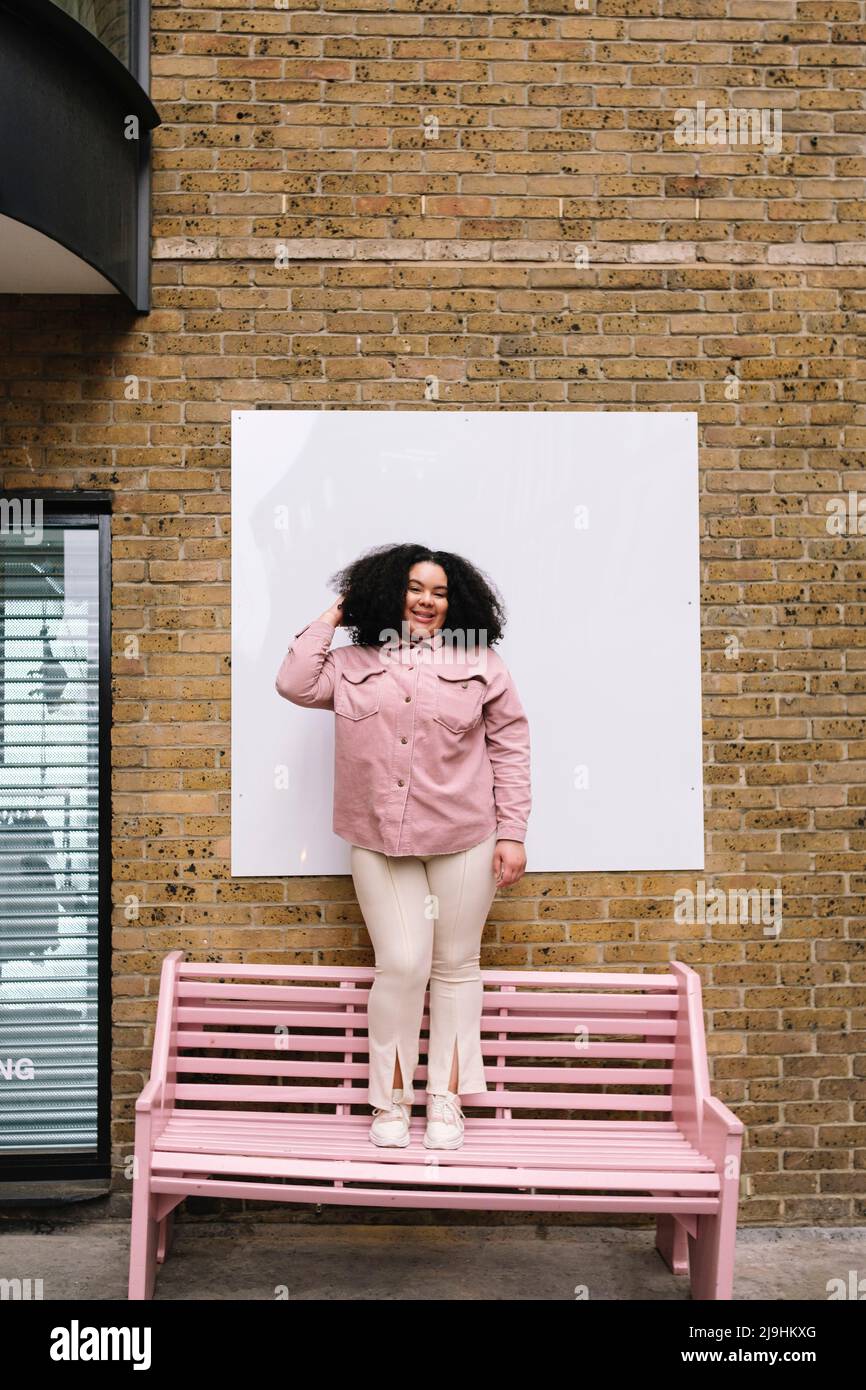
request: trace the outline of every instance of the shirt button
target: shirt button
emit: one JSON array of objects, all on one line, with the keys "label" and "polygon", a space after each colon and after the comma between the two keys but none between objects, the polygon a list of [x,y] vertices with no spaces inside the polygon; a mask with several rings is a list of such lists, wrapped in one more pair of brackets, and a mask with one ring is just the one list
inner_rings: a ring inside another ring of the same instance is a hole
[{"label": "shirt button", "polygon": [[468,683],[464,681],[465,682],[461,682],[461,688],[466,689],[468,684]]},{"label": "shirt button", "polygon": [[406,696],[405,698],[404,696],[405,702],[410,702],[411,700],[411,696]]},{"label": "shirt button", "polygon": [[404,780],[402,779],[398,779],[397,785],[402,787],[404,784]]},{"label": "shirt button", "polygon": [[405,736],[401,738],[401,743],[405,745],[408,741],[407,736],[406,738]]}]

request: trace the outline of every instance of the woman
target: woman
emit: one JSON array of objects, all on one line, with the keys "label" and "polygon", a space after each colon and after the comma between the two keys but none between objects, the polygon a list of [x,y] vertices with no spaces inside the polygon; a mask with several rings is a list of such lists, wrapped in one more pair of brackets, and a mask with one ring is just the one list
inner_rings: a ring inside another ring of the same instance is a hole
[{"label": "woman", "polygon": [[[376,1145],[404,1147],[410,1142],[409,1121],[425,991],[430,985],[426,1147],[459,1148],[465,1124],[459,1094],[486,1092],[480,1037],[483,988],[480,971],[480,941],[496,887],[516,883],[525,871],[524,838],[531,805],[529,725],[508,669],[492,647],[502,636],[504,609],[490,582],[463,557],[412,543],[374,547],[330,580],[342,597],[296,634],[276,675],[276,691],[295,704],[335,711],[334,832],[352,844],[350,862],[356,893],[375,951],[376,971],[368,1003],[370,1138]],[[354,644],[329,651],[337,626],[349,628]]]}]

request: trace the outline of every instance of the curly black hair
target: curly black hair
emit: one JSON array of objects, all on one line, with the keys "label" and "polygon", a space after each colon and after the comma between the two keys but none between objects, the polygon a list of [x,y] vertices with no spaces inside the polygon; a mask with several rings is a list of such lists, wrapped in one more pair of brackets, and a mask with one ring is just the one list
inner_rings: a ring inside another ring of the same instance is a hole
[{"label": "curly black hair", "polygon": [[369,550],[331,577],[328,584],[343,596],[343,623],[356,645],[382,645],[392,632],[401,633],[409,571],[418,562],[429,561],[441,566],[448,579],[448,603],[444,627],[447,631],[466,634],[464,640],[491,646],[502,638],[506,617],[503,601],[491,580],[463,557],[452,552],[433,550],[421,543],[383,544]]}]

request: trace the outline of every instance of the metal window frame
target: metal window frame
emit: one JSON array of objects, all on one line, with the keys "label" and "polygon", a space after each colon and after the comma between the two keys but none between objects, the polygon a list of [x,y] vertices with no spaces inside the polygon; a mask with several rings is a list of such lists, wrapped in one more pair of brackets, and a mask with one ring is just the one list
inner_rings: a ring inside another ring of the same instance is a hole
[{"label": "metal window frame", "polygon": [[97,529],[99,594],[98,621],[98,758],[99,780],[98,818],[97,973],[97,1141],[94,1153],[14,1154],[0,1155],[0,1205],[3,1205],[3,1184],[38,1180],[59,1182],[74,1179],[104,1179],[111,1176],[112,989],[112,861],[111,828],[112,817],[111,716],[111,518],[113,494],[109,492],[65,492],[46,489],[0,488],[0,498],[26,497],[43,500],[43,523]]}]

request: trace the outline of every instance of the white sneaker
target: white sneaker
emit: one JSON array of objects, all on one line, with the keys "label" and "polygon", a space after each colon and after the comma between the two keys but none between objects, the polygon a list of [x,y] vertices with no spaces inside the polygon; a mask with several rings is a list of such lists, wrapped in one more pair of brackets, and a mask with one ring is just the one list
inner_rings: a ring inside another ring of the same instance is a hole
[{"label": "white sneaker", "polygon": [[409,1126],[411,1111],[411,1104],[403,1099],[403,1089],[392,1089],[392,1104],[389,1109],[374,1108],[373,1113],[374,1117],[370,1127],[369,1138],[375,1145],[391,1147],[407,1147],[410,1142]]},{"label": "white sneaker", "polygon": [[449,1091],[443,1094],[429,1094],[427,1102],[427,1125],[424,1137],[424,1145],[429,1148],[453,1149],[462,1146],[464,1138],[464,1118],[458,1094]]}]

